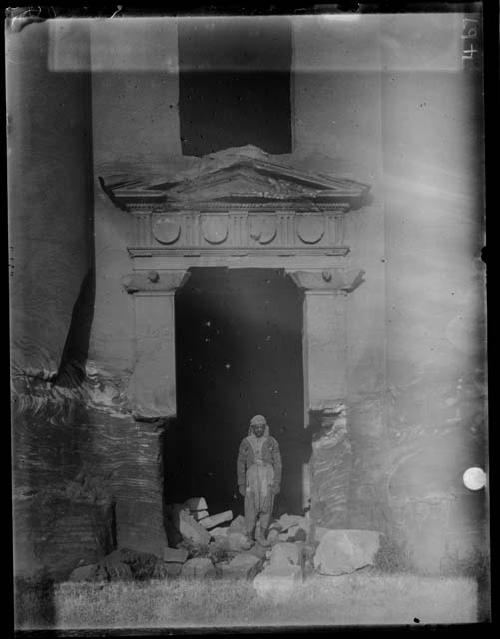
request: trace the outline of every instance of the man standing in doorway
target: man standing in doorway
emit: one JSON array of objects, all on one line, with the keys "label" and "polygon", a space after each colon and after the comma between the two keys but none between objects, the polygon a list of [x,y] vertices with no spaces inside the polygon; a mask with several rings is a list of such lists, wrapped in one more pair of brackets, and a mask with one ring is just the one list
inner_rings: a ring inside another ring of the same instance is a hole
[{"label": "man standing in doorway", "polygon": [[269,435],[269,428],[265,418],[261,415],[256,415],[251,419],[248,436],[243,439],[240,445],[237,463],[237,471],[239,491],[245,499],[245,523],[248,537],[251,542],[255,540],[262,545],[267,545],[266,536],[272,513],[275,496],[280,492],[281,472],[281,458],[278,443],[275,438]]}]

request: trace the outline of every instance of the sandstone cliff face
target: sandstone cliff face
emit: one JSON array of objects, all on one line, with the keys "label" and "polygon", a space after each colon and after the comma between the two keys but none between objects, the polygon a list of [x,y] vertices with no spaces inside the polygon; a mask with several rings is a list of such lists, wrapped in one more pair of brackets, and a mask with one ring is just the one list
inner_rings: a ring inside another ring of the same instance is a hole
[{"label": "sandstone cliff face", "polygon": [[349,490],[352,466],[352,450],[346,426],[345,406],[341,405],[337,413],[328,418],[324,419],[321,429],[313,439],[310,465],[311,475],[311,514],[315,524],[329,528],[343,528],[348,527],[349,515]]},{"label": "sandstone cliff face", "polygon": [[160,554],[166,542],[163,524],[163,469],[159,458],[163,424],[135,422],[128,409],[123,382],[118,383],[89,364],[84,378],[71,388],[25,378],[23,385],[17,380],[13,398],[14,514],[15,567],[17,575],[32,575],[41,571],[63,578],[76,566],[96,562],[119,545]]},{"label": "sandstone cliff face", "polygon": [[479,555],[487,555],[487,508],[485,490],[473,492],[463,485],[462,473],[471,466],[487,467],[487,457],[485,411],[485,386],[480,369],[469,369],[466,373],[443,377],[440,371],[428,372],[428,376],[415,379],[414,383],[390,388],[387,399],[390,448],[385,459],[385,489],[391,520],[393,535],[404,544],[409,558],[417,567],[434,572],[441,570],[451,563],[472,561]]}]

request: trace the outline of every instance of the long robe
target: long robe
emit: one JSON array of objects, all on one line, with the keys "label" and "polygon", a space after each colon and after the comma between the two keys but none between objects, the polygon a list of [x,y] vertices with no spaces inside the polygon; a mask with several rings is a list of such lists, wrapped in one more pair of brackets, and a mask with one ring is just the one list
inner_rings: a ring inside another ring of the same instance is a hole
[{"label": "long robe", "polygon": [[260,439],[251,432],[241,443],[238,458],[238,481],[240,488],[245,488],[245,520],[247,532],[252,537],[258,519],[261,532],[265,533],[269,524],[274,504],[274,496],[279,490],[281,479],[281,458],[277,441],[269,435],[267,426],[265,433]]}]

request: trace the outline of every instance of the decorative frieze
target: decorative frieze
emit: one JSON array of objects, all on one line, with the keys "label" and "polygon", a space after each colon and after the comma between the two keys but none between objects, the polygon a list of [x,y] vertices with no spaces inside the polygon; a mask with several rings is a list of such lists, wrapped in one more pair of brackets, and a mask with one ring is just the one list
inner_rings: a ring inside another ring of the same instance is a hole
[{"label": "decorative frieze", "polygon": [[199,172],[192,170],[162,182],[129,176],[113,177],[108,180],[99,177],[102,188],[115,205],[136,217],[135,235],[128,250],[133,258],[151,255],[197,257],[231,255],[236,251],[257,256],[330,255],[346,255],[349,249],[344,243],[344,217],[347,212],[363,205],[370,186],[352,180],[311,173],[286,165],[278,165],[265,159],[265,153],[257,158],[240,153],[229,153],[222,163],[200,162]]},{"label": "decorative frieze", "polygon": [[194,249],[209,250],[214,247],[257,250],[264,249],[270,250],[292,249],[299,252],[313,247],[324,250],[333,249],[344,249],[344,255],[349,249],[342,245],[343,231],[343,217],[332,212],[316,213],[307,213],[299,210],[282,212],[274,211],[264,211],[256,213],[249,211],[231,211],[214,213],[205,211],[196,212],[144,213],[137,214],[136,231],[131,250],[140,249],[163,249],[168,254],[171,250]]}]

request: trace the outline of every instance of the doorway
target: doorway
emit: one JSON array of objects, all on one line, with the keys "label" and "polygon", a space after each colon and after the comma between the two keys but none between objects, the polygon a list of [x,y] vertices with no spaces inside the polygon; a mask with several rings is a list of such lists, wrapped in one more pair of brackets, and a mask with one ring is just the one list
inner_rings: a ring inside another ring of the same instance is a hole
[{"label": "doorway", "polygon": [[256,414],[263,414],[280,445],[283,468],[281,493],[276,502],[275,512],[301,513],[302,509],[302,466],[309,458],[310,448],[303,422],[302,319],[302,294],[283,271],[274,269],[243,269],[193,268],[187,284],[176,293],[177,420],[166,435],[165,458],[165,491],[167,502],[181,502],[192,496],[206,497],[211,514],[232,508],[234,516],[243,511],[243,499],[239,497],[236,476],[236,464],[239,444],[248,431],[249,419]]}]

